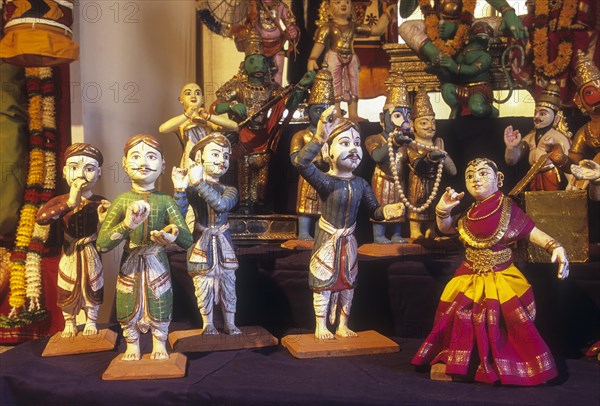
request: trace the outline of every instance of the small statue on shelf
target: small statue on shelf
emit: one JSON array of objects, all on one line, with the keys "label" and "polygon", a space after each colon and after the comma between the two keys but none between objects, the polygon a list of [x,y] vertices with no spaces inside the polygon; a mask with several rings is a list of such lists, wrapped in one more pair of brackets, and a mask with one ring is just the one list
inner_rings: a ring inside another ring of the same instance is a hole
[{"label": "small statue on shelf", "polygon": [[103,159],[102,153],[94,146],[84,143],[74,143],[65,150],[65,162],[63,173],[71,192],[56,197],[47,202],[38,212],[36,222],[42,226],[57,222],[61,225],[64,233],[65,241],[59,266],[57,296],[58,305],[62,311],[65,322],[65,326],[61,336],[66,339],[77,335],[76,317],[83,308],[87,320],[82,335],[94,335],[98,333],[96,323],[99,307],[103,300],[104,282],[101,259],[94,244],[98,235],[98,230],[106,215],[110,203],[102,197],[93,193],[93,188],[100,178]]},{"label": "small statue on shelf", "polygon": [[193,235],[195,243],[188,252],[187,269],[193,280],[198,306],[203,322],[203,334],[213,335],[218,333],[213,323],[213,306],[220,301],[225,321],[225,332],[231,335],[242,333],[235,325],[236,302],[235,271],[238,267],[238,263],[229,231],[228,214],[238,202],[238,191],[233,187],[222,184],[218,180],[228,171],[231,148],[229,140],[222,134],[215,131],[197,143],[190,152],[190,157],[195,163],[190,166],[187,171],[181,168],[173,168],[172,176],[175,189],[175,199],[183,214],[187,212],[189,204],[195,212],[195,219]]},{"label": "small statue on shelf", "polygon": [[165,168],[162,147],[157,139],[150,135],[140,134],[130,138],[125,144],[122,165],[132,183],[131,190],[120,195],[114,200],[101,227],[96,245],[101,253],[109,252],[125,240],[120,272],[117,279],[116,296],[117,319],[121,325],[127,347],[122,359],[128,361],[139,360],[141,356],[139,338],[140,334],[151,330],[153,338],[152,359],[164,359],[169,358],[166,348],[166,341],[172,312],[173,296],[170,271],[165,248],[169,244],[174,243],[186,249],[194,242],[174,199],[156,190],[156,182]]},{"label": "small statue on shelf", "polygon": [[182,87],[179,98],[184,110],[183,114],[174,117],[161,124],[159,131],[164,134],[176,132],[183,149],[183,153],[180,166],[186,169],[191,162],[189,160],[189,154],[193,146],[200,140],[213,131],[220,129],[227,131],[238,132],[238,126],[236,122],[225,117],[211,114],[204,109],[204,99],[202,91],[199,85],[195,83],[188,83]]},{"label": "small statue on shelf", "polygon": [[[294,134],[291,140],[290,155],[291,160],[293,163],[298,153],[314,136],[320,116],[329,107],[334,105],[333,82],[331,72],[327,69],[327,65],[325,62],[317,74],[310,92],[307,112],[309,120],[309,127]],[[298,190],[296,206],[298,217],[298,239],[307,241],[314,240],[310,233],[311,223],[311,218],[319,217],[321,213],[321,201],[319,196],[316,191],[304,178],[300,176],[298,182]],[[315,159],[316,166],[325,171],[328,169],[321,156],[317,155]]]},{"label": "small statue on shelf", "polygon": [[380,36],[384,33],[395,12],[395,5],[387,5],[385,11],[379,18],[378,22],[373,26],[364,25],[357,21],[353,11],[352,1],[348,0],[324,0],[320,7],[320,18],[317,23],[318,27],[314,37],[315,42],[308,60],[307,71],[312,71],[318,69],[317,60],[325,50],[324,62],[326,61],[333,75],[336,109],[341,112],[340,101],[348,102],[349,117],[353,120],[361,120],[358,114],[358,84],[359,62],[354,50],[353,45],[355,36]]},{"label": "small statue on shelf", "polygon": [[564,189],[561,185],[561,176],[559,171],[547,156],[547,152],[556,144],[560,145],[563,150],[568,151],[571,145],[570,136],[560,106],[560,87],[552,80],[536,99],[534,117],[534,131],[532,131],[523,138],[518,130],[513,130],[513,126],[509,126],[504,130],[505,160],[508,165],[516,165],[518,161],[527,156],[530,165],[539,167],[536,174],[529,183],[529,191],[554,191]]},{"label": "small statue on shelf", "polygon": [[554,164],[564,171],[568,173],[572,164],[577,164],[583,159],[593,159],[600,151],[600,70],[594,65],[592,61],[579,50],[577,53],[577,62],[574,79],[577,89],[574,99],[575,102],[582,112],[590,116],[590,121],[580,128],[576,133],[571,147],[569,151],[565,151],[560,144],[554,145],[550,154],[550,158]]},{"label": "small statue on shelf", "polygon": [[263,39],[264,49],[264,53],[266,57],[273,58],[276,70],[273,77],[276,83],[282,84],[282,76],[285,56],[284,45],[286,41],[290,41],[290,49],[295,51],[296,45],[299,40],[300,32],[297,26],[295,17],[287,5],[282,0],[258,0],[261,5],[258,11],[258,24],[257,28]]},{"label": "small statue on shelf", "polygon": [[[365,204],[371,217],[378,220],[397,218],[403,214],[404,208],[402,203],[391,204],[383,207],[379,205],[371,188],[365,180],[352,174],[362,159],[361,139],[358,126],[352,121],[342,118],[334,119],[335,108],[332,106],[323,112],[317,126],[316,132],[312,140],[303,147],[295,158],[294,163],[300,173],[316,190],[323,201],[322,212],[316,233],[310,264],[309,284],[313,292],[316,323],[315,338],[320,339],[333,339],[334,335],[327,328],[327,315],[329,309],[330,321],[334,325],[338,306],[340,311],[336,335],[343,337],[353,337],[357,334],[348,328],[348,323],[358,267],[357,256],[357,243],[353,233],[360,203]],[[329,172],[324,173],[315,166],[313,160],[320,153],[330,166]]]},{"label": "small statue on shelf", "polygon": [[250,30],[244,40],[246,56],[239,73],[222,86],[216,93],[217,98],[215,111],[219,114],[228,113],[231,118],[240,122],[239,143],[234,155],[238,160],[238,187],[240,195],[240,214],[252,214],[267,207],[267,189],[269,173],[269,164],[272,152],[276,147],[282,128],[279,122],[287,108],[290,117],[303,97],[307,87],[311,85],[314,77],[314,73],[307,73],[297,85],[284,88],[271,80],[267,59],[264,55],[262,39],[256,30]]},{"label": "small statue on shelf", "polygon": [[442,84],[441,91],[443,99],[451,108],[450,118],[471,114],[476,117],[498,117],[498,111],[493,105],[493,89],[491,84],[489,70],[493,59],[488,51],[490,41],[494,34],[492,27],[484,21],[478,21],[469,29],[469,43],[453,58],[446,55],[440,55],[439,66],[441,70],[439,74]]},{"label": "small statue on shelf", "polygon": [[478,158],[469,163],[465,172],[466,188],[476,201],[459,219],[451,214],[452,209],[459,204],[465,193],[448,188],[436,206],[437,226],[445,234],[457,233],[466,248],[466,256],[443,292],[437,309],[434,327],[412,360],[413,365],[432,365],[432,378],[444,374],[459,377],[473,378],[480,382],[528,386],[541,384],[557,376],[557,369],[549,349],[534,326],[535,304],[531,287],[523,275],[513,264],[514,256],[510,247],[514,242],[524,239],[547,250],[553,262],[558,262],[558,279],[565,279],[569,273],[569,264],[565,250],[559,242],[537,228],[531,219],[508,197],[498,189],[502,186],[503,174],[499,172],[495,163],[485,158]]},{"label": "small statue on shelf", "polygon": [[408,216],[410,223],[410,235],[415,241],[424,238],[429,239],[434,237],[435,227],[435,220],[434,209],[430,205],[436,196],[443,172],[455,177],[457,172],[454,161],[444,152],[444,140],[436,136],[436,124],[434,111],[424,86],[420,86],[414,101],[413,114],[414,142],[410,142],[406,149],[408,160],[408,201],[414,207],[422,207],[422,210],[408,210]]},{"label": "small statue on shelf", "polygon": [[[468,41],[468,34],[470,26],[479,20],[473,19],[477,0],[435,0],[432,7],[432,0],[400,0],[400,16],[407,19],[415,10],[419,6],[425,20],[409,20],[402,23],[399,28],[399,34],[410,48],[424,59],[433,65],[438,65],[442,56],[453,58],[460,52]],[[528,36],[528,32],[514,10],[506,0],[486,0],[493,8],[502,14],[502,18],[497,28],[499,32],[509,31],[514,38],[521,40]]]},{"label": "small statue on shelf", "polygon": [[[375,162],[376,166],[371,181],[371,186],[380,205],[390,204],[400,201],[400,190],[403,186],[404,171],[407,157],[405,148],[394,142],[394,134],[399,133],[408,138],[411,130],[410,124],[411,120],[411,107],[408,98],[408,91],[402,76],[393,72],[386,81],[387,89],[386,101],[380,114],[380,121],[383,129],[382,133],[369,136],[365,141],[366,150]],[[401,226],[404,221],[404,217],[398,217],[391,221],[384,219],[373,221],[373,236],[375,244],[407,243],[401,234]],[[399,173],[400,187],[395,184],[389,152],[391,136],[391,148],[396,157],[395,167]],[[391,240],[386,237],[385,233],[388,226],[392,227],[392,236]]]}]

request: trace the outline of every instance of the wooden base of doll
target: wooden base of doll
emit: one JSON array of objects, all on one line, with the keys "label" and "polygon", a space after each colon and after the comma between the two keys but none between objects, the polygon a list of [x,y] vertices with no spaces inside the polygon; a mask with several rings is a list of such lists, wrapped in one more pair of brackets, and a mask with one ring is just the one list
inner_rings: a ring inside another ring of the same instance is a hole
[{"label": "wooden base of doll", "polygon": [[62,356],[66,355],[109,351],[114,349],[117,336],[117,333],[109,329],[100,329],[96,335],[84,335],[80,330],[75,337],[61,338],[61,332],[56,333],[51,337],[42,354],[42,357]]},{"label": "wooden base of doll", "polygon": [[293,239],[285,242],[281,244],[281,247],[285,249],[303,251],[312,250],[314,244],[314,240],[301,240]]},{"label": "wooden base of doll", "polygon": [[267,347],[278,345],[278,339],[272,335],[266,330],[259,326],[247,326],[239,328],[243,334],[231,335],[221,333],[214,335],[202,335],[203,329],[199,329],[176,331],[169,334],[168,339],[170,344],[174,351],[185,352],[203,352],[220,351]]},{"label": "wooden base of doll", "polygon": [[357,337],[344,338],[336,336],[333,340],[321,340],[316,338],[314,334],[306,334],[290,335],[283,337],[281,342],[284,347],[296,358],[302,359],[307,358],[319,358],[345,356],[349,356],[366,355],[399,352],[400,348],[397,343],[373,330],[359,332]]},{"label": "wooden base of doll", "polygon": [[358,254],[373,257],[391,257],[415,255],[426,255],[434,253],[439,253],[450,254],[456,252],[458,247],[450,238],[444,237],[437,237],[434,239],[415,239],[407,238],[407,243],[377,244],[374,243],[361,245],[358,249]]},{"label": "wooden base of doll", "polygon": [[230,227],[229,230],[232,238],[237,244],[274,241],[283,241],[295,238],[297,234],[297,217],[293,215],[282,215],[278,214],[262,215],[229,214],[228,218]]},{"label": "wooden base of doll", "polygon": [[439,363],[431,366],[430,377],[431,380],[442,381],[451,381],[453,380],[451,376],[446,374],[446,365],[441,363]]},{"label": "wooden base of doll", "polygon": [[102,376],[102,380],[144,380],[165,379],[180,378],[185,376],[187,363],[187,358],[184,354],[178,353],[170,353],[168,359],[156,360],[150,358],[151,354],[144,354],[140,360],[136,361],[125,361],[120,358],[124,355],[120,354],[112,360],[109,366]]}]

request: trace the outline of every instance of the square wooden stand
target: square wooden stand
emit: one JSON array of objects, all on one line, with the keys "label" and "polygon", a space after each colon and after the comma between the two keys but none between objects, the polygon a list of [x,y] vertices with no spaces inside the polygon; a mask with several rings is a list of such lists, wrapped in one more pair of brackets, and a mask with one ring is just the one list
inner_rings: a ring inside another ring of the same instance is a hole
[{"label": "square wooden stand", "polygon": [[75,337],[65,338],[61,337],[61,332],[56,333],[51,337],[42,354],[42,357],[60,356],[73,354],[90,353],[105,351],[109,351],[114,349],[117,336],[117,333],[109,329],[100,329],[96,335],[83,335],[80,330]]},{"label": "square wooden stand", "polygon": [[337,336],[332,340],[319,340],[312,334],[289,335],[282,338],[282,344],[294,357],[302,359],[307,358],[318,358],[344,356],[369,355],[374,354],[398,352],[400,348],[398,344],[373,330],[358,332],[358,337],[343,338]]},{"label": "square wooden stand", "polygon": [[187,358],[184,354],[178,353],[170,353],[168,359],[160,360],[155,360],[150,358],[150,354],[144,354],[139,361],[125,361],[120,358],[124,355],[120,354],[112,360],[109,366],[102,376],[102,380],[141,380],[183,378],[186,372]]},{"label": "square wooden stand", "polygon": [[174,351],[183,352],[203,352],[233,350],[248,348],[258,348],[278,345],[278,339],[270,334],[267,330],[259,326],[247,326],[239,328],[243,334],[231,335],[221,333],[214,335],[202,335],[203,329],[186,330],[171,332],[168,337],[169,342]]}]

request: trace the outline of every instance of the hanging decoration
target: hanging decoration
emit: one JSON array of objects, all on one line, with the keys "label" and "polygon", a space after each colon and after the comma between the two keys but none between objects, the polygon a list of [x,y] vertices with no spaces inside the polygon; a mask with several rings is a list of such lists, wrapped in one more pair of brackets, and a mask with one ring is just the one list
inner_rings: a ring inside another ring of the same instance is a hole
[{"label": "hanging decoration", "polygon": [[56,93],[52,68],[25,68],[26,86],[28,97],[29,127],[29,162],[27,179],[24,194],[24,204],[21,209],[14,247],[10,260],[10,283],[9,304],[12,310],[8,316],[0,315],[0,327],[10,328],[23,326],[47,317],[47,310],[43,307],[41,299],[42,294],[41,258],[49,228],[39,226],[34,222],[39,208],[55,194],[57,174],[57,144],[55,99]]}]

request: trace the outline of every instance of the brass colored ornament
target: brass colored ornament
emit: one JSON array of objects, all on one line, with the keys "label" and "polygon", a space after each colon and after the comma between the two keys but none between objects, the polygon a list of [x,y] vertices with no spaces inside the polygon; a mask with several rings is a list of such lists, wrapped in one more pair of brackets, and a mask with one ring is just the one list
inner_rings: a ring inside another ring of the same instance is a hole
[{"label": "brass colored ornament", "polygon": [[239,33],[234,34],[234,38],[237,50],[245,52],[245,56],[248,56],[257,54],[264,55],[263,39],[257,29],[249,27],[245,27]]},{"label": "brass colored ornament", "polygon": [[411,106],[409,100],[408,91],[406,83],[402,74],[396,72],[391,74],[388,78],[385,83],[387,90],[387,96],[385,104],[383,108],[388,109],[398,107],[405,107],[410,108]]},{"label": "brass colored ornament", "polygon": [[315,105],[319,104],[334,105],[335,103],[333,80],[332,72],[328,70],[328,65],[324,62],[321,68],[316,75],[310,93],[308,101],[308,105]]},{"label": "brass colored ornament", "polygon": [[417,93],[415,97],[414,104],[412,111],[414,119],[430,116],[435,116],[435,114],[427,92],[424,85],[420,85]]},{"label": "brass colored ornament", "polygon": [[573,79],[578,89],[579,89],[585,84],[595,80],[600,80],[600,72],[599,68],[595,66],[591,59],[580,50],[577,50],[577,61],[575,69],[576,71]]},{"label": "brass colored ornament", "polygon": [[548,84],[545,89],[542,90],[540,96],[536,100],[536,105],[542,107],[546,107],[556,111],[560,110],[561,108],[560,88],[553,78]]}]

